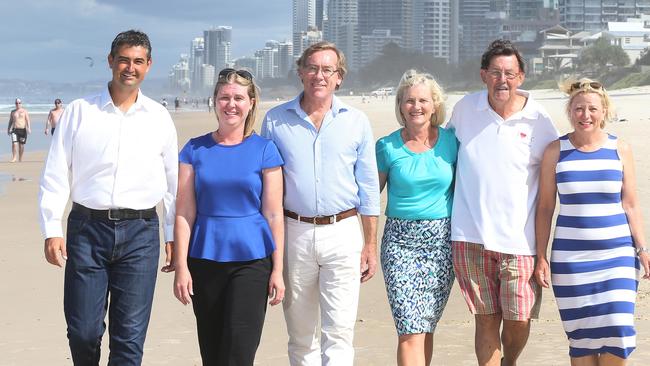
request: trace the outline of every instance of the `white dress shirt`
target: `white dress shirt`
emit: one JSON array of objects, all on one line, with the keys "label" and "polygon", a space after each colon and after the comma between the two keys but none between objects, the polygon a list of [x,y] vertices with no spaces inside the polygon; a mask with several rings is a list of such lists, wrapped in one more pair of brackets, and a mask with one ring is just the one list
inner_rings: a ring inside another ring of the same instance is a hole
[{"label": "white dress shirt", "polygon": [[72,201],[93,209],[125,208],[134,209],[145,209],[155,207],[162,199],[164,204],[164,229],[166,241],[173,241],[173,225],[175,218],[175,199],[177,188],[178,162],[178,150],[176,130],[168,111],[158,103],[139,92],[135,104],[125,113],[115,106],[107,88],[101,93],[74,101],[67,106],[61,117],[52,140],[41,180],[39,195],[40,218],[41,228],[45,237],[63,237],[62,218],[69,195]]}]

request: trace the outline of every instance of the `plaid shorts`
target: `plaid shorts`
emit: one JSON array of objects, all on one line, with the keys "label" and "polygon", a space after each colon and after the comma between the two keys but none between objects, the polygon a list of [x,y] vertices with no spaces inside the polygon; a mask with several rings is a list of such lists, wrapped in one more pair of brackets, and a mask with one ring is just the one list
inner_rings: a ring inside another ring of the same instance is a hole
[{"label": "plaid shorts", "polygon": [[541,302],[541,289],[534,279],[535,256],[506,254],[487,250],[480,244],[453,241],[452,245],[453,261],[454,268],[461,291],[472,314],[502,314],[503,319],[521,321],[538,318]]}]

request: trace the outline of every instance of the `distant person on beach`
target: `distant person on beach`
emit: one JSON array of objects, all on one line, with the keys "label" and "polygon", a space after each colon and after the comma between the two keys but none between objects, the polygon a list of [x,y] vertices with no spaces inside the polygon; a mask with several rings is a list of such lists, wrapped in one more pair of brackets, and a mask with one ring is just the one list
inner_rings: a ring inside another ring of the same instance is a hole
[{"label": "distant person on beach", "polygon": [[[99,365],[101,340],[106,327],[104,321],[107,311],[110,342],[109,365],[141,365],[144,343],[151,312],[160,251],[159,222],[155,207],[162,199],[167,258],[163,271],[170,271],[178,164],[178,154],[176,130],[168,111],[157,102],[143,95],[140,86],[151,66],[151,46],[148,36],[141,31],[129,30],[116,35],[107,60],[113,76],[106,88],[96,94],[70,103],[61,117],[51,143],[40,185],[39,199],[41,228],[45,237],[45,255],[47,262],[60,267],[65,263],[64,310],[72,362],[76,365]],[[62,218],[69,196],[73,203],[67,222],[67,241],[63,239]]]},{"label": "distant person on beach", "polygon": [[[271,139],[276,143],[284,160],[285,192],[284,204],[286,245],[285,278],[287,293],[283,304],[289,337],[288,351],[291,365],[352,365],[354,358],[353,337],[359,298],[360,282],[365,282],[374,276],[376,269],[376,226],[379,213],[379,188],[373,136],[367,116],[336,97],[334,93],[340,86],[347,71],[344,54],[332,43],[320,42],[307,48],[298,60],[298,74],[305,90],[292,100],[270,110],[263,121],[262,135]],[[357,215],[361,214],[361,226]]]},{"label": "distant person on beach", "polygon": [[58,122],[64,110],[61,99],[56,98],[54,102],[55,108],[51,109],[48,115],[45,127],[45,132],[44,130],[45,135],[48,135],[48,129],[53,135]]},{"label": "distant person on beach", "polygon": [[214,101],[212,97],[208,97],[207,100],[207,105],[209,114],[210,112],[211,114],[214,106]]},{"label": "distant person on beach", "polygon": [[534,279],[535,251],[534,226],[540,164],[545,147],[558,137],[558,133],[546,111],[525,91],[519,89],[525,78],[524,59],[512,43],[506,40],[494,40],[482,56],[480,75],[487,89],[463,97],[455,106],[448,127],[454,129],[459,142],[459,146],[451,224],[451,233],[454,267],[459,286],[471,313],[475,316],[475,349],[478,365],[515,365],[528,340],[531,318],[537,318],[541,301],[541,289]]},{"label": "distant person on beach", "polygon": [[277,148],[273,142],[258,135],[253,131],[260,96],[252,75],[248,71],[225,68],[219,73],[214,93],[218,130],[191,139],[180,152],[179,185],[176,215],[174,263],[175,273],[174,294],[182,304],[193,304],[203,365],[253,365],[262,332],[268,296],[271,306],[282,303],[285,290],[283,274],[284,222],[282,207],[283,183],[282,167],[283,161]]},{"label": "distant person on beach", "polygon": [[175,107],[174,111],[177,112],[180,107],[180,100],[177,96],[174,101],[174,109]]},{"label": "distant person on beach", "polygon": [[432,361],[434,332],[448,300],[454,280],[450,235],[454,177],[458,145],[454,131],[440,127],[445,117],[444,95],[442,89],[430,74],[409,70],[401,77],[395,101],[395,112],[398,123],[403,127],[376,141],[376,152],[380,186],[381,191],[388,184],[386,219],[381,248],[381,263],[389,302],[398,335],[397,365],[429,365]]},{"label": "distant person on beach", "polygon": [[162,106],[166,109],[168,105],[168,101],[167,103],[166,98],[162,98],[161,103]]},{"label": "distant person on beach", "polygon": [[15,98],[15,105],[17,107],[10,112],[7,133],[11,136],[12,150],[12,158],[11,162],[22,161],[24,151],[24,147],[26,143],[28,134],[31,134],[31,127],[29,114],[27,110],[22,106],[22,102],[20,98]]},{"label": "distant person on beach", "polygon": [[[602,130],[613,115],[613,105],[607,92],[600,82],[584,78],[579,80],[567,80],[562,89],[569,97],[566,109],[573,131],[552,142],[545,150],[541,165],[539,198],[536,217],[537,257],[535,276],[541,286],[548,288],[551,282],[569,345],[570,365],[623,365],[636,346],[636,332],[634,326],[634,315],[638,284],[637,268],[643,267],[645,280],[650,278],[650,251],[644,235],[642,212],[637,194],[634,161],[630,145]],[[556,223],[550,262],[547,258],[547,248],[556,201],[559,194],[560,208]]]}]

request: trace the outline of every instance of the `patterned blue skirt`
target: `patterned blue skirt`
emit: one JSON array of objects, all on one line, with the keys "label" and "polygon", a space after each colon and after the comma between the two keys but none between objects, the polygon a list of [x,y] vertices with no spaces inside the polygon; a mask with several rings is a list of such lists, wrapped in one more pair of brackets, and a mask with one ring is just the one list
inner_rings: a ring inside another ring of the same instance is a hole
[{"label": "patterned blue skirt", "polygon": [[454,279],[450,235],[450,218],[431,220],[407,220],[387,217],[381,248],[381,262],[388,298],[398,335],[425,333],[433,333],[448,300]]}]

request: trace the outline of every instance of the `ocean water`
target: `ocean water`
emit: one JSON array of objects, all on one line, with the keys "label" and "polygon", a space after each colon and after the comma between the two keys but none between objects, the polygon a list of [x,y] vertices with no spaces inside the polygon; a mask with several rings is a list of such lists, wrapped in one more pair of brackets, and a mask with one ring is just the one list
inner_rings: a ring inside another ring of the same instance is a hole
[{"label": "ocean water", "polygon": [[[52,102],[48,103],[39,103],[23,104],[23,107],[29,112],[30,116],[35,115],[45,114],[45,119],[49,112],[54,106]],[[0,103],[0,114],[5,115],[3,114],[8,114],[15,108],[15,104],[13,102],[9,104],[5,103]]]}]

